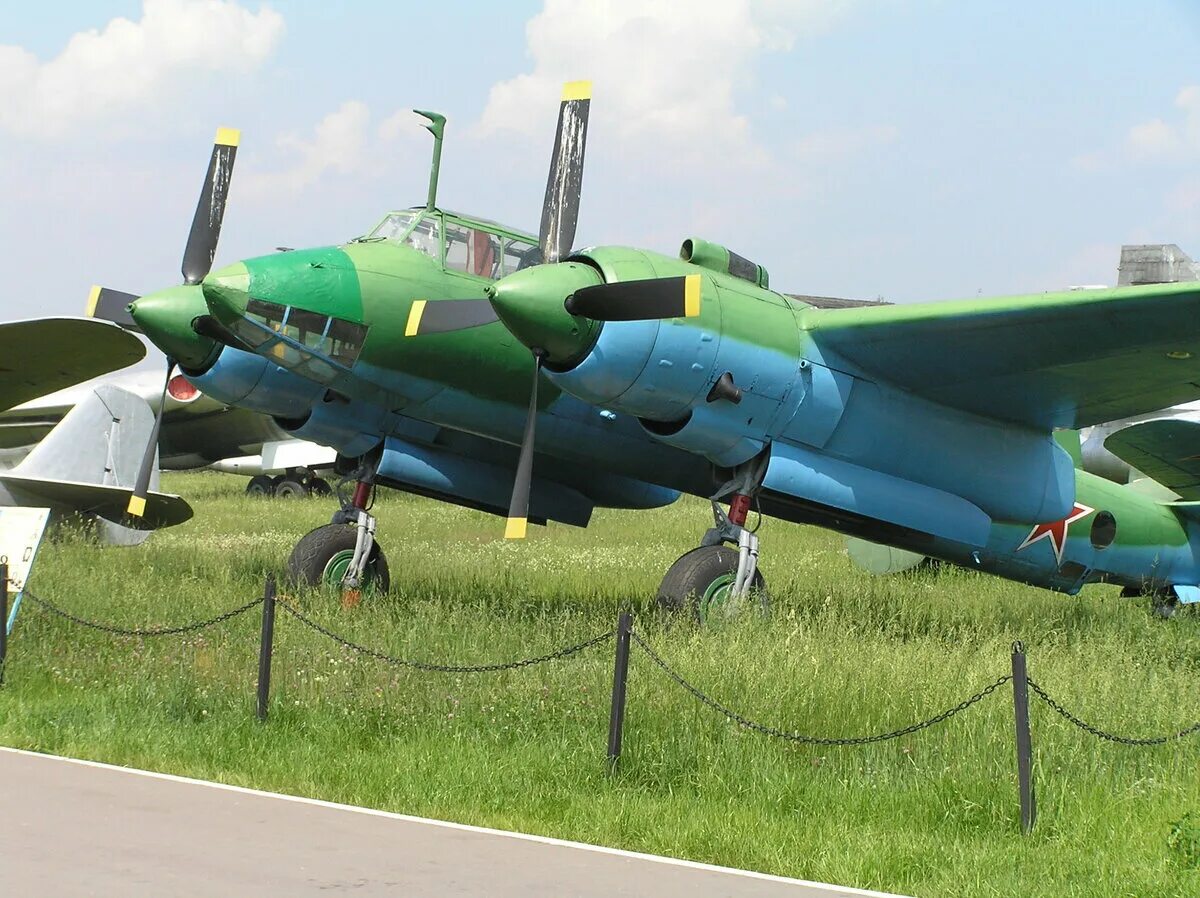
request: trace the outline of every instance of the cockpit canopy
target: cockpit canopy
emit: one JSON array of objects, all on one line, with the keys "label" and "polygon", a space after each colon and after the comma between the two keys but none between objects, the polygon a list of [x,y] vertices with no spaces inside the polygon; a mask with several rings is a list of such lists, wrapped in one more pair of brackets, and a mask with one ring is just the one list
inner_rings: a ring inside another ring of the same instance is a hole
[{"label": "cockpit canopy", "polygon": [[389,213],[365,237],[357,238],[359,242],[387,241],[411,247],[427,255],[448,270],[493,280],[542,261],[536,238],[491,222],[437,209],[414,208]]}]

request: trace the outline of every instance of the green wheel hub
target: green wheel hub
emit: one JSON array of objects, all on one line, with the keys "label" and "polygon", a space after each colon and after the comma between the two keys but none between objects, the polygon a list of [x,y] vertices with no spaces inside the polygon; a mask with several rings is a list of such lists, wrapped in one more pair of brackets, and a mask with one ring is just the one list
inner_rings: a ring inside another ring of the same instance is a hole
[{"label": "green wheel hub", "polygon": [[729,601],[730,593],[736,579],[736,573],[726,573],[718,576],[707,587],[699,599],[697,612],[701,622],[707,622],[711,612],[719,609]]}]

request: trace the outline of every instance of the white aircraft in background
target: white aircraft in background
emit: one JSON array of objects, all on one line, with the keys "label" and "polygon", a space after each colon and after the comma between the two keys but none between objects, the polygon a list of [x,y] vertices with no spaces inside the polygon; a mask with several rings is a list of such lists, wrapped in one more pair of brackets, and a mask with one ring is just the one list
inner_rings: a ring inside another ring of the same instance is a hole
[{"label": "white aircraft in background", "polygon": [[[157,473],[152,477],[143,518],[131,521],[125,513],[138,471],[152,435],[154,413],[140,396],[112,385],[100,384],[83,389],[70,409],[49,427],[23,431],[31,447],[14,466],[0,472],[0,506],[27,506],[49,508],[53,520],[80,513],[95,517],[105,541],[127,544],[140,542],[149,530],[181,523],[192,516],[191,508],[181,497],[157,492]],[[47,318],[0,324],[0,410],[7,410],[49,391],[56,391],[138,362],[146,353],[139,339],[109,324],[81,318]]]}]

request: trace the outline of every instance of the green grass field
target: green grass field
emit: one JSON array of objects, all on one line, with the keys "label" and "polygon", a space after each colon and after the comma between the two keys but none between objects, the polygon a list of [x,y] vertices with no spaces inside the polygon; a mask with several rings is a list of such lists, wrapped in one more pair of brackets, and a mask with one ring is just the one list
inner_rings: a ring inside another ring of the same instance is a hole
[{"label": "green grass field", "polygon": [[[1169,840],[1173,823],[1200,812],[1200,735],[1166,747],[1132,748],[1101,742],[1074,728],[1034,701],[1033,730],[1039,821],[1032,837],[1019,833],[1011,694],[1007,686],[960,717],[912,736],[868,747],[816,748],[764,738],[699,705],[633,647],[623,760],[614,776],[604,763],[613,643],[567,660],[500,674],[448,675],[397,669],[346,651],[279,612],[270,721],[253,719],[259,611],[185,638],[114,638],[69,624],[29,604],[16,624],[0,703],[0,743],[397,811],[921,896],[1196,896],[1200,873]],[[837,535],[768,520],[763,528],[763,566],[775,600],[769,620],[748,616],[704,629],[659,624],[650,601],[666,565],[696,542],[708,522],[706,505],[692,500],[655,513],[598,512],[590,529],[536,528],[523,544],[504,543],[501,519],[387,493],[376,507],[393,577],[392,594],[346,610],[332,593],[295,596],[306,614],[353,639],[395,654],[437,662],[499,661],[538,655],[614,627],[619,607],[631,603],[642,635],[688,679],[754,720],[820,736],[858,735],[897,728],[947,708],[1008,671],[1011,642],[1026,641],[1031,676],[1081,715],[1121,734],[1157,735],[1200,720],[1200,616],[1190,612],[1165,623],[1112,588],[1093,587],[1072,598],[956,570],[880,581],[852,568]],[[166,477],[166,486],[192,499],[197,517],[135,549],[100,548],[68,532],[43,545],[31,590],[79,614],[131,626],[181,622],[210,616],[260,594],[265,571],[280,571],[296,538],[329,518],[329,501],[267,502],[242,497],[242,479],[207,473]]]}]

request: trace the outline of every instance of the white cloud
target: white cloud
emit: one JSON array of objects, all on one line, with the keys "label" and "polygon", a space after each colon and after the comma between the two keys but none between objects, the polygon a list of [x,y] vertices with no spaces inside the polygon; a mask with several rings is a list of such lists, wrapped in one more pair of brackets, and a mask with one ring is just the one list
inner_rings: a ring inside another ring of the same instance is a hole
[{"label": "white cloud", "polygon": [[272,51],[283,31],[283,16],[267,7],[253,13],[233,0],[144,0],[142,18],[136,22],[125,18],[112,19],[103,29],[75,33],[58,56],[44,62],[20,46],[0,45],[0,128],[22,136],[54,137],[161,100],[187,76],[199,72],[244,72],[256,68]]},{"label": "white cloud", "polygon": [[1136,125],[1130,129],[1126,139],[1126,147],[1132,156],[1139,159],[1174,159],[1200,151],[1200,84],[1182,88],[1175,100],[1175,105],[1181,112],[1177,121],[1171,122],[1158,118]]},{"label": "white cloud", "polygon": [[765,153],[754,143],[748,117],[738,110],[737,94],[753,81],[755,60],[764,53],[789,49],[797,37],[825,29],[852,3],[848,0],[695,0],[685,5],[669,0],[546,0],[544,7],[526,26],[528,51],[533,61],[532,71],[493,85],[479,124],[481,134],[510,130],[529,135],[542,133],[542,122],[556,110],[562,82],[591,77],[597,88],[592,113],[621,143],[652,140],[669,151],[658,155],[693,158],[735,153],[741,163],[762,161]]},{"label": "white cloud", "polygon": [[407,110],[395,112],[374,126],[369,106],[360,100],[347,100],[336,110],[323,117],[306,137],[290,131],[275,140],[280,159],[272,168],[252,162],[244,178],[246,192],[253,197],[296,196],[328,174],[371,178],[376,177],[395,165],[397,144],[413,144],[420,139],[419,119]]}]

